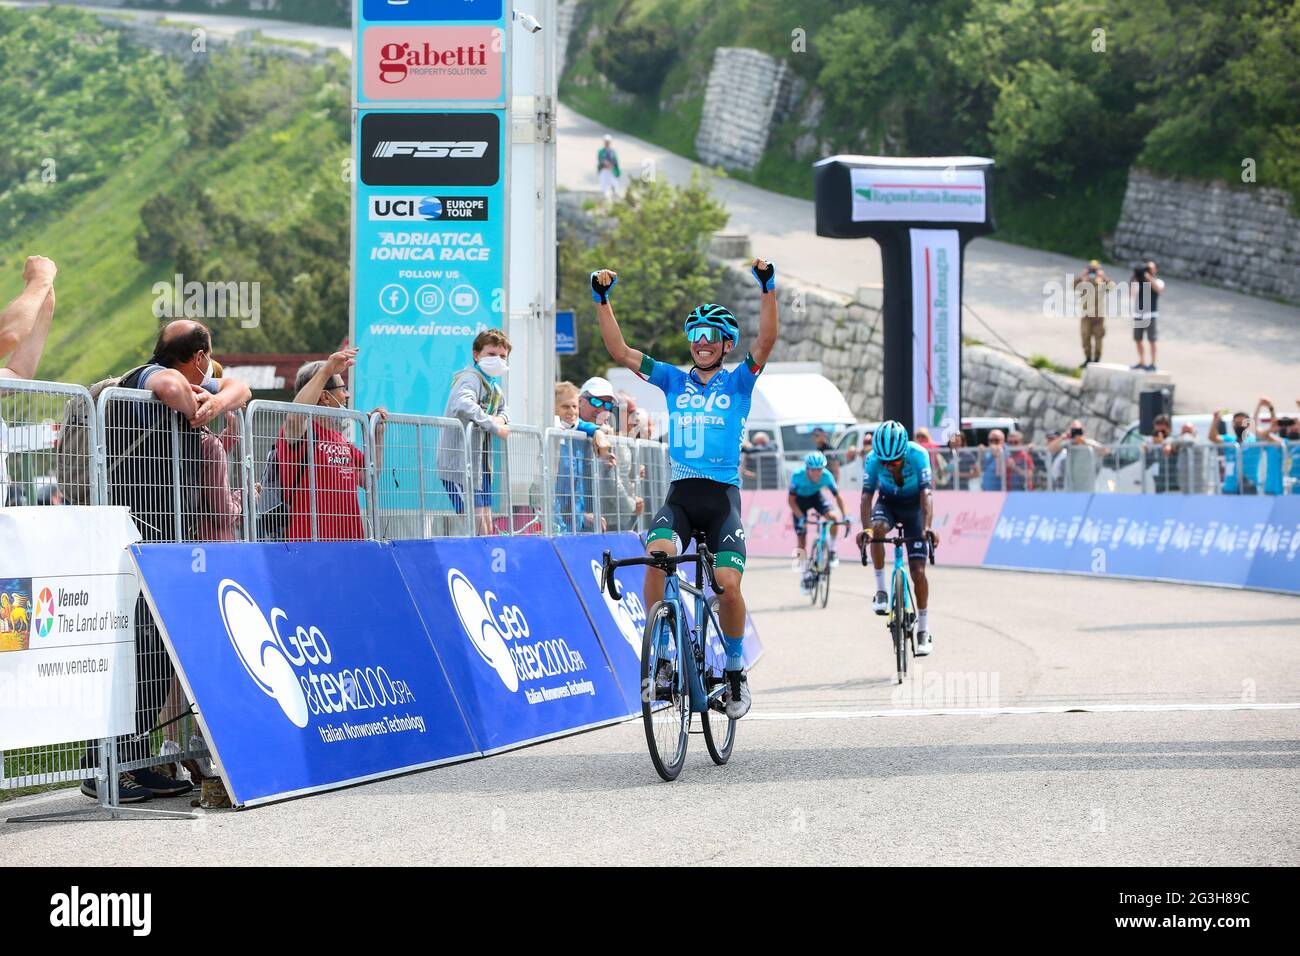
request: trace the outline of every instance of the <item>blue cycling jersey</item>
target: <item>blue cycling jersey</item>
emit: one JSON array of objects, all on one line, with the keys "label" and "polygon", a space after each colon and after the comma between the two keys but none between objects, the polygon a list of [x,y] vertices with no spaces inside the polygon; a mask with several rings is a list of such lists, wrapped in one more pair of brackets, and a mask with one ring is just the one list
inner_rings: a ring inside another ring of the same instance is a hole
[{"label": "blue cycling jersey", "polygon": [[834,494],[838,493],[837,486],[828,468],[823,468],[818,481],[814,483],[807,474],[808,470],[806,466],[796,471],[792,476],[789,488],[789,493],[802,498],[806,498],[820,495],[820,489],[827,488]]},{"label": "blue cycling jersey", "polygon": [[758,374],[763,370],[748,354],[743,363],[732,369],[719,369],[705,385],[691,372],[684,372],[672,365],[645,356],[641,366],[642,375],[666,394],[669,416],[668,442],[673,481],[692,478],[702,478],[740,487],[739,469],[742,439]]},{"label": "blue cycling jersey", "polygon": [[873,493],[878,490],[883,497],[892,501],[907,502],[919,499],[921,490],[930,488],[932,483],[929,455],[926,450],[914,442],[909,441],[903,456],[903,465],[901,480],[896,480],[892,472],[873,450],[864,465],[863,493]]}]

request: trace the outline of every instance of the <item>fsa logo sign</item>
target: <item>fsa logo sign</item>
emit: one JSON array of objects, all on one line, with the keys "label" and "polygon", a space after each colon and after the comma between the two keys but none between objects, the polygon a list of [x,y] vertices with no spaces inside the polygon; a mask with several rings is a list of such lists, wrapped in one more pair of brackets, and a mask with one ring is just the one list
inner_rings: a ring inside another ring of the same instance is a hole
[{"label": "fsa logo sign", "polygon": [[731,396],[724,393],[711,393],[706,397],[698,392],[691,394],[679,394],[676,398],[676,409],[683,410],[688,408],[700,411],[725,410],[729,409],[731,405]]}]

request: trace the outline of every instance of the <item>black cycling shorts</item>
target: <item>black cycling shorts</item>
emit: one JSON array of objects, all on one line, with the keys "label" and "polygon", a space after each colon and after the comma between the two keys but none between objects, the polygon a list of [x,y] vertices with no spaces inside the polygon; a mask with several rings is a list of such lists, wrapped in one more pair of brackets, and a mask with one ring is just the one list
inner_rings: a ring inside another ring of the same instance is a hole
[{"label": "black cycling shorts", "polygon": [[824,517],[828,516],[834,510],[834,506],[826,501],[820,494],[812,496],[802,496],[796,495],[796,506],[798,510],[798,514],[794,516],[794,529],[797,535],[806,531],[806,513],[812,509]]},{"label": "black cycling shorts", "polygon": [[678,553],[682,553],[696,532],[704,532],[706,546],[715,554],[717,568],[731,568],[743,572],[747,553],[741,513],[740,490],[735,486],[699,477],[673,481],[665,502],[652,519],[651,530],[647,536],[647,544],[656,540],[670,539],[674,541]]},{"label": "black cycling shorts", "polygon": [[[915,539],[923,538],[925,532],[922,511],[919,498],[909,501],[905,499],[895,499],[889,502],[882,496],[877,496],[872,509],[871,518],[873,523],[883,521],[888,525],[891,535],[896,525],[902,524],[904,536]],[[913,560],[925,560],[928,555],[927,543],[923,540],[912,540],[906,545],[909,557]]]}]

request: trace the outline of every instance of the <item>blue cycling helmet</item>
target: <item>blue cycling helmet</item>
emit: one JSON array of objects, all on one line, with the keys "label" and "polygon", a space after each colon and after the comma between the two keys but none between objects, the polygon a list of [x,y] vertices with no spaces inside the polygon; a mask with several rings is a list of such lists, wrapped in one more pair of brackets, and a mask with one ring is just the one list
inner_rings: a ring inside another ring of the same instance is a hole
[{"label": "blue cycling helmet", "polygon": [[874,433],[873,443],[874,451],[878,458],[885,461],[891,461],[901,458],[906,451],[909,443],[909,437],[906,428],[896,420],[890,420],[881,425]]},{"label": "blue cycling helmet", "polygon": [[825,468],[827,464],[827,460],[824,454],[815,450],[806,455],[804,459],[805,466],[810,469],[820,469]]},{"label": "blue cycling helmet", "polygon": [[738,341],[739,333],[739,326],[733,314],[724,306],[712,303],[705,303],[695,308],[685,320],[684,330],[687,334],[693,329],[701,327],[712,327],[719,330],[723,338],[729,340],[734,343]]}]

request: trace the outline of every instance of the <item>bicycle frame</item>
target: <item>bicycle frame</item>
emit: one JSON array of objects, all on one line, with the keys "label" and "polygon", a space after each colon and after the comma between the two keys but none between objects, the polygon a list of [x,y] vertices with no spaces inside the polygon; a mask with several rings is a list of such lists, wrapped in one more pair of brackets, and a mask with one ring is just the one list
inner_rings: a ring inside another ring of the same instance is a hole
[{"label": "bicycle frame", "polygon": [[[665,575],[664,600],[673,603],[680,612],[675,614],[677,646],[681,648],[689,647],[692,657],[692,666],[679,669],[679,673],[684,673],[687,679],[691,711],[699,713],[707,710],[710,696],[720,696],[726,687],[721,683],[710,693],[704,686],[703,679],[707,667],[708,649],[700,643],[700,626],[706,614],[712,625],[713,633],[721,637],[722,633],[719,622],[704,592],[702,579],[694,586],[682,580],[677,573]],[[685,612],[686,603],[682,596],[683,591],[694,598],[694,625],[688,625]],[[702,572],[697,571],[697,575],[702,577]]]}]

